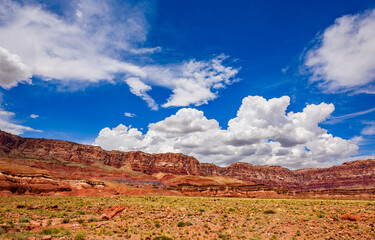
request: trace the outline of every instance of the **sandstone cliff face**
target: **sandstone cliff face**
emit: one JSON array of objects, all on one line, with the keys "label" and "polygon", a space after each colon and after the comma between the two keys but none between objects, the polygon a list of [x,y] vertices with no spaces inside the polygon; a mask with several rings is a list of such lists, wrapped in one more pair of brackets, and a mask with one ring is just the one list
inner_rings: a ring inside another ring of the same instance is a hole
[{"label": "sandstone cliff face", "polygon": [[127,168],[132,170],[150,174],[162,172],[186,175],[189,174],[194,175],[198,175],[199,171],[198,167],[199,163],[195,158],[181,154],[168,153],[164,154],[149,154],[138,151],[129,152],[111,151],[106,151],[97,146],[83,145],[65,141],[57,140],[39,139],[18,137],[8,133],[0,131],[0,151],[11,157],[39,159],[64,161],[91,165],[95,163],[99,163],[118,168]]},{"label": "sandstone cliff face", "polygon": [[370,159],[365,161],[361,161],[347,162],[342,165],[329,168],[319,169],[305,169],[292,171],[278,166],[257,166],[247,163],[235,163],[225,168],[221,168],[212,164],[201,164],[200,167],[201,174],[205,176],[212,176],[214,175],[231,177],[260,184],[264,184],[270,187],[280,188],[281,187],[286,187],[292,190],[302,190],[319,189],[317,190],[340,188],[352,189],[369,188],[375,188],[375,159]]},{"label": "sandstone cliff face", "polygon": [[88,146],[65,141],[40,139],[24,138],[0,131],[0,151],[4,155],[17,158],[26,158],[50,160],[55,160],[89,165],[102,164],[113,167],[132,170],[148,174],[161,173],[168,173],[179,175],[220,176],[234,178],[259,184],[263,184],[269,187],[277,188],[286,187],[293,190],[329,189],[342,188],[346,189],[375,188],[375,160],[349,162],[342,165],[324,169],[308,169],[292,171],[285,168],[274,166],[256,166],[246,163],[234,163],[227,167],[219,167],[213,164],[200,163],[193,157],[180,154],[171,153],[159,154],[149,154],[138,151],[130,152],[110,151],[106,151],[97,146]]},{"label": "sandstone cliff face", "polygon": [[375,188],[375,159],[372,159],[364,161],[359,161],[347,162],[339,166],[334,166],[330,168],[320,169],[305,169],[293,171],[296,177],[299,181],[304,184],[302,189],[321,189],[344,188],[348,189],[371,188]]},{"label": "sandstone cliff face", "polygon": [[[224,168],[219,169],[216,174],[220,174],[220,176],[225,176],[235,178],[246,181],[250,181],[259,184],[265,184],[270,187],[277,187],[300,188],[302,184],[295,177],[294,172],[282,167],[276,166],[255,166],[251,164],[247,163],[234,163],[229,166]],[[204,171],[203,174],[207,174]]]}]

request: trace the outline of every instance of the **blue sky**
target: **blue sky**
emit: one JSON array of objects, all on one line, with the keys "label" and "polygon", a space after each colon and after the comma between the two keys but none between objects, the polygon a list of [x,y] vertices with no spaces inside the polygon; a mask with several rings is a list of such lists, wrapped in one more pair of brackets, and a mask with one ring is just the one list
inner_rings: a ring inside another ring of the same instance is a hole
[{"label": "blue sky", "polygon": [[375,131],[375,1],[189,1],[15,1],[3,0],[0,9],[0,81],[1,91],[0,129],[26,137],[61,139],[126,151],[137,150],[148,152],[180,152],[195,156],[199,161],[227,165],[238,160],[255,164],[281,165],[290,168],[325,167],[356,159],[364,159],[374,155]]}]

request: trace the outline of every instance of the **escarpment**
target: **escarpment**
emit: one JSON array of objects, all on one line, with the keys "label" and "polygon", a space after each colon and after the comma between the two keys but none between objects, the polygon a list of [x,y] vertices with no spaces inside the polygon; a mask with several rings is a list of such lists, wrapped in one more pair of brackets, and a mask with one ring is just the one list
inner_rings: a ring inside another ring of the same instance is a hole
[{"label": "escarpment", "polygon": [[[44,169],[59,178],[63,177],[80,176],[80,179],[90,179],[94,178],[108,180],[115,180],[119,182],[142,186],[148,186],[146,181],[159,181],[153,175],[160,173],[176,175],[198,176],[202,179],[212,177],[222,177],[244,181],[244,187],[249,182],[255,185],[275,189],[287,189],[291,191],[320,191],[333,189],[350,190],[375,189],[375,159],[349,162],[328,168],[317,168],[296,170],[292,171],[278,166],[257,166],[247,163],[236,162],[226,167],[221,167],[207,163],[201,163],[193,157],[178,153],[170,153],[150,154],[139,151],[125,152],[104,150],[98,146],[85,145],[59,140],[24,138],[0,131],[0,155],[10,159],[17,159],[19,165],[26,165],[33,168]],[[214,196],[218,192],[224,193],[226,191],[234,194],[246,196],[246,194],[238,194],[244,189],[251,189],[247,187],[239,188],[234,186],[225,188],[212,186],[203,191],[201,187],[194,189],[194,183],[184,187],[185,191],[173,185],[172,190],[189,192],[194,195],[198,192]],[[52,183],[49,179],[40,178],[36,183],[53,185],[64,190],[68,191],[72,184]],[[5,185],[3,173],[1,184]],[[156,183],[155,187],[164,185]],[[143,175],[136,177],[138,173]],[[7,181],[11,183],[9,176]],[[163,182],[165,178],[159,180]]]}]

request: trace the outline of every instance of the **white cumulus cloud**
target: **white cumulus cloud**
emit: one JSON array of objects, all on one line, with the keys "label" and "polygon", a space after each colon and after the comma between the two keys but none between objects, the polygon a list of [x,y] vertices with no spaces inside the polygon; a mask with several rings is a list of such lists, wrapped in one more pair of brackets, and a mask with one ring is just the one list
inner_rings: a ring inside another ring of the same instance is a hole
[{"label": "white cumulus cloud", "polygon": [[323,103],[316,105],[312,104],[305,107],[302,112],[285,112],[291,100],[287,96],[267,100],[259,96],[250,96],[243,99],[242,104],[235,117],[229,121],[227,129],[222,129],[216,119],[207,119],[202,111],[191,108],[180,109],[177,113],[159,122],[149,124],[147,133],[143,133],[134,128],[121,125],[113,129],[107,128],[103,129],[95,141],[95,144],[109,150],[115,149],[124,151],[137,150],[154,153],[163,152],[180,152],[195,157],[202,162],[211,162],[221,165],[227,165],[236,161],[249,162],[255,164],[281,165],[293,169],[299,168],[331,166],[336,163],[357,153],[358,147],[352,141],[333,136],[319,126],[334,110],[334,105]]},{"label": "white cumulus cloud", "polygon": [[0,47],[0,86],[7,89],[16,86],[19,82],[28,81],[32,76],[30,67],[26,66],[18,55],[10,53],[7,49]]},{"label": "white cumulus cloud", "polygon": [[[171,90],[172,94],[163,107],[198,105],[204,104],[218,97],[218,89],[224,88],[235,81],[238,69],[224,65],[225,55],[220,55],[209,60],[203,60],[199,61],[194,59],[172,64],[155,64],[150,55],[162,51],[162,47],[140,47],[147,41],[148,25],[145,15],[146,8],[125,2],[119,4],[111,1],[99,0],[71,1],[65,6],[72,6],[67,13],[58,15],[48,10],[43,5],[33,4],[21,4],[8,0],[4,0],[0,6],[0,86],[7,88],[16,86],[18,82],[28,81],[33,76],[46,80],[54,79],[66,82],[77,81],[95,82],[104,81],[114,83],[123,77],[129,85],[131,92],[145,100],[150,108],[156,110],[158,105],[146,92],[151,90],[151,86],[161,86]],[[136,62],[139,55],[151,61]],[[147,87],[141,89],[136,87]]]},{"label": "white cumulus cloud", "polygon": [[305,66],[312,75],[310,79],[313,82],[319,82],[319,86],[327,92],[335,92],[355,90],[358,92],[367,92],[358,90],[359,88],[364,87],[369,88],[368,84],[372,84],[375,78],[375,9],[354,15],[346,15],[337,19],[334,24],[326,29],[318,38],[318,44],[306,53]]},{"label": "white cumulus cloud", "polygon": [[38,118],[40,116],[36,114],[31,114],[30,117],[34,119]]}]

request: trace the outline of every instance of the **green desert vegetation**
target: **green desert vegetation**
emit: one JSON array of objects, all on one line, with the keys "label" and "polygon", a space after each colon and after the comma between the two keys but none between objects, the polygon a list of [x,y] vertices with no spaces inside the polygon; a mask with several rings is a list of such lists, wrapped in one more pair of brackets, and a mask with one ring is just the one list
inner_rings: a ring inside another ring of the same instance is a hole
[{"label": "green desert vegetation", "polygon": [[[310,239],[375,239],[375,205],[373,201],[357,200],[320,200],[298,199],[259,199],[159,196],[126,196],[104,197],[24,197],[0,197],[0,239],[26,239],[30,237],[40,239],[44,236],[48,235],[56,239],[163,239]],[[120,206],[126,209],[111,217],[103,218],[103,214],[108,214]],[[43,206],[39,208],[28,208],[28,206]]]}]

